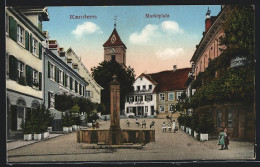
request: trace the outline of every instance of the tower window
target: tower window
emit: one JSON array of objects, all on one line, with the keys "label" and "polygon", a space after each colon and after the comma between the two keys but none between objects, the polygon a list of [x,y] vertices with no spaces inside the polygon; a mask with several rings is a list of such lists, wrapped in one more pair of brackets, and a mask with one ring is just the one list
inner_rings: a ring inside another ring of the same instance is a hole
[{"label": "tower window", "polygon": [[116,60],[115,55],[111,55],[111,61],[115,61]]}]

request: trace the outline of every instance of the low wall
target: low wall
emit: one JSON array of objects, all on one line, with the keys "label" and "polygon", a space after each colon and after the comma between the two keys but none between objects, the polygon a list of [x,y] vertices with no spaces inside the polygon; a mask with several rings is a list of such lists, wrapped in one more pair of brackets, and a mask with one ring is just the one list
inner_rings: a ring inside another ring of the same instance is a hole
[{"label": "low wall", "polygon": [[[121,131],[121,139],[122,143],[144,143],[155,142],[155,130],[142,130],[128,129],[124,129],[122,130]],[[109,138],[110,132],[109,130],[89,129],[83,130],[85,129],[78,131],[77,132],[77,142],[80,143],[101,143],[108,144],[109,142]]]}]

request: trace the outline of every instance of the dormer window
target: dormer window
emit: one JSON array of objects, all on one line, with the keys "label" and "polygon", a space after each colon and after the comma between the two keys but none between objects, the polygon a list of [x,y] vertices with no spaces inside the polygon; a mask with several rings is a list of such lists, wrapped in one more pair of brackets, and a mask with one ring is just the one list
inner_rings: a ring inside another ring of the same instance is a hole
[{"label": "dormer window", "polygon": [[146,85],[143,85],[143,90],[146,90]]}]

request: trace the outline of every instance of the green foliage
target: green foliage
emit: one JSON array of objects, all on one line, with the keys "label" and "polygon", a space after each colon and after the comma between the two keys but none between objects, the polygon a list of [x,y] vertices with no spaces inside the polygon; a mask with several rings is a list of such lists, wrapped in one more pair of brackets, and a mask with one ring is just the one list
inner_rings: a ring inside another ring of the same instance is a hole
[{"label": "green foliage", "polygon": [[192,117],[187,115],[185,116],[184,117],[184,126],[187,127],[191,127],[191,123]]},{"label": "green foliage", "polygon": [[80,106],[79,108],[78,104],[75,105],[69,110],[73,113],[79,113],[80,109]]},{"label": "green foliage", "polygon": [[31,119],[26,121],[30,126],[32,132],[37,134],[41,133],[46,132],[48,127],[52,121],[54,115],[50,113],[50,111],[45,108],[44,104],[43,104],[36,109],[32,109],[31,115]]},{"label": "green foliage", "polygon": [[205,133],[209,134],[214,132],[215,128],[214,127],[214,121],[212,116],[207,112],[203,114],[202,113],[202,118],[199,122],[198,129],[198,133]]},{"label": "green foliage", "polygon": [[101,114],[104,114],[105,110],[105,105],[101,103],[99,105],[98,103],[97,110],[96,108],[97,112],[101,112]]},{"label": "green foliage", "polygon": [[132,86],[135,80],[134,75],[134,71],[130,66],[126,69],[123,68],[120,64],[115,61],[103,61],[98,66],[91,69],[92,73],[92,75],[97,83],[104,88],[101,92],[101,101],[105,106],[105,112],[102,114],[109,114],[110,112],[110,83],[113,79],[113,75],[116,74],[117,76],[117,80],[119,81],[120,85],[120,110],[124,109],[124,104],[125,100],[124,99],[126,95],[134,90]]},{"label": "green foliage", "polygon": [[197,131],[198,129],[199,121],[199,117],[197,112],[194,112],[191,119],[191,126],[192,130]]},{"label": "green foliage", "polygon": [[254,33],[254,11],[252,6],[248,5],[237,5],[235,6],[231,6],[229,10],[227,11],[226,15],[225,20],[222,25],[224,27],[225,35],[221,40],[221,44],[222,44],[228,47],[224,50],[224,53],[231,56],[235,56],[236,54],[253,55],[254,55],[255,42],[254,39],[255,34]]},{"label": "green foliage", "polygon": [[68,127],[72,125],[72,122],[70,117],[68,113],[66,111],[65,115],[62,115],[62,126],[64,127]]},{"label": "green foliage", "polygon": [[183,114],[179,114],[181,115],[177,118],[179,125],[184,126],[185,122],[185,115]]},{"label": "green foliage", "polygon": [[97,120],[98,118],[99,120],[99,118],[96,112],[92,112],[88,114],[87,113],[85,120],[86,118],[86,122],[90,122],[90,123]]},{"label": "green foliage", "polygon": [[94,104],[88,99],[81,97],[77,97],[74,99],[75,103],[79,106],[79,112],[82,113],[89,113],[94,110]]},{"label": "green foliage", "polygon": [[72,95],[68,95],[65,93],[64,93],[60,95],[59,94],[55,94],[55,108],[56,110],[64,112],[64,111],[68,110],[74,106],[74,101]]}]

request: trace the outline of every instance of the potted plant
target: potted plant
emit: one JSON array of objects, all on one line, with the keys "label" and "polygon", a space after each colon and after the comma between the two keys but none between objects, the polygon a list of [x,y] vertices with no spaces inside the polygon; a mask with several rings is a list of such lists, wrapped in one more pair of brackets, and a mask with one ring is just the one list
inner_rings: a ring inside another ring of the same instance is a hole
[{"label": "potted plant", "polygon": [[31,122],[28,120],[26,120],[24,124],[23,122],[22,125],[23,130],[22,128],[24,135],[24,139],[25,141],[29,141],[32,140],[32,129]]},{"label": "potted plant", "polygon": [[197,134],[198,130],[197,132],[199,123],[199,117],[197,112],[194,112],[191,119],[191,127],[193,131],[193,135],[196,140],[198,134],[198,132]]},{"label": "potted plant", "polygon": [[198,127],[198,131],[200,134],[200,141],[208,141],[208,134],[213,132],[214,130],[214,123],[212,118],[210,114],[208,113],[206,113],[202,115],[202,118],[200,122]]},{"label": "potted plant", "polygon": [[62,121],[63,131],[68,132],[69,130],[69,117],[67,112],[64,117],[63,115],[62,117]]}]

